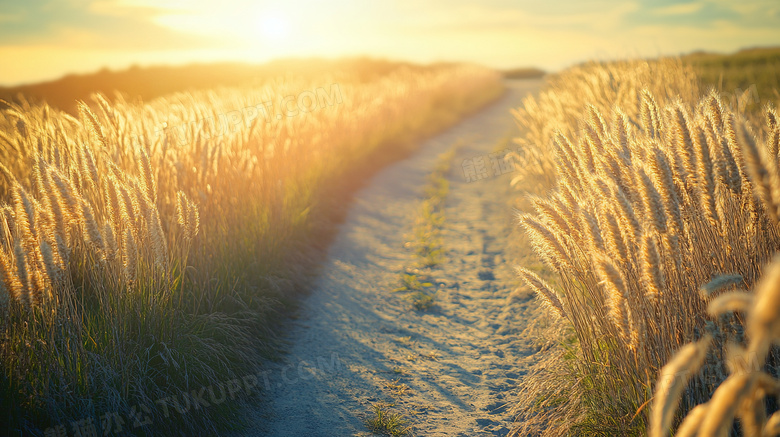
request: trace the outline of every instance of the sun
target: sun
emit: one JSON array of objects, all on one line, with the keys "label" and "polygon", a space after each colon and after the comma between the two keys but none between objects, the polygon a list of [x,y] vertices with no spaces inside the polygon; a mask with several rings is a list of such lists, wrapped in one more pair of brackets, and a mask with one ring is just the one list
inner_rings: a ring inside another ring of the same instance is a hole
[{"label": "sun", "polygon": [[260,15],[258,23],[258,31],[260,35],[269,40],[276,41],[282,41],[288,38],[290,34],[290,22],[285,15],[278,12],[265,12]]}]

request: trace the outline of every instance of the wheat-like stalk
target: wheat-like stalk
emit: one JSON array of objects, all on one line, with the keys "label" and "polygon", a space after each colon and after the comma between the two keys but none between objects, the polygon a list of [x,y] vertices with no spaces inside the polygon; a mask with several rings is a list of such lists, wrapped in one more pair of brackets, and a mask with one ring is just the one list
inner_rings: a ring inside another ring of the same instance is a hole
[{"label": "wheat-like stalk", "polygon": [[570,263],[568,254],[560,242],[547,228],[537,221],[529,216],[525,215],[520,217],[520,223],[525,227],[541,256],[545,258],[551,266],[557,270],[564,270]]},{"label": "wheat-like stalk", "polygon": [[86,121],[91,132],[97,139],[102,147],[107,147],[107,141],[97,117],[87,104],[82,101],[78,101],[78,108],[82,118]]},{"label": "wheat-like stalk", "polygon": [[614,214],[610,211],[602,211],[602,222],[604,223],[605,233],[607,237],[606,242],[609,254],[621,265],[628,265],[631,261],[628,248],[622,235],[619,224]]},{"label": "wheat-like stalk", "polygon": [[747,325],[747,331],[751,338],[750,353],[763,360],[774,338],[780,337],[780,259],[776,259],[766,273],[757,287],[754,304]]},{"label": "wheat-like stalk", "polygon": [[186,194],[180,191],[177,195],[177,207],[176,205],[177,222],[182,228],[185,240],[190,241],[196,236],[199,230],[199,213],[196,205],[192,201],[187,198]]},{"label": "wheat-like stalk", "polygon": [[707,218],[715,229],[720,229],[720,220],[716,208],[716,198],[714,172],[713,163],[709,147],[703,127],[699,124],[694,125],[694,140],[696,159],[698,166],[698,190],[704,212]]},{"label": "wheat-like stalk", "polygon": [[20,300],[29,307],[34,303],[35,299],[34,292],[32,289],[25,251],[22,247],[20,240],[16,240],[16,243],[14,247],[14,253],[16,264],[16,277],[18,278],[20,285],[17,291]]},{"label": "wheat-like stalk", "polygon": [[94,216],[92,208],[85,200],[81,200],[81,225],[83,226],[85,234],[85,240],[96,250],[102,254],[104,254],[106,249],[103,237],[100,231],[99,226]]},{"label": "wheat-like stalk", "polygon": [[705,298],[712,296],[722,291],[744,283],[744,279],[742,275],[734,274],[722,274],[724,275],[719,275],[700,287],[700,293],[704,299]]},{"label": "wheat-like stalk", "polygon": [[613,263],[604,257],[600,257],[596,263],[600,280],[606,292],[607,300],[609,308],[609,314],[612,320],[615,325],[626,339],[630,338],[632,334],[631,323],[629,319],[627,288],[623,277]]},{"label": "wheat-like stalk", "polygon": [[762,436],[767,437],[775,437],[780,435],[780,411],[776,412],[770,416],[762,430]]},{"label": "wheat-like stalk", "polygon": [[139,162],[141,187],[143,188],[146,195],[152,202],[156,202],[156,184],[149,155],[144,148],[139,148],[141,157]]},{"label": "wheat-like stalk", "polygon": [[34,207],[25,190],[21,186],[17,184],[14,189],[15,217],[15,222],[19,236],[24,239],[24,243],[27,247],[34,242],[36,238],[36,232],[35,212]]},{"label": "wheat-like stalk", "polygon": [[767,128],[768,132],[765,149],[766,149],[770,158],[777,158],[780,151],[780,118],[774,108],[769,107],[766,111],[767,121]]},{"label": "wheat-like stalk", "polygon": [[709,403],[709,407],[706,416],[702,421],[699,431],[699,435],[720,436],[727,436],[730,430],[733,421],[743,400],[750,395],[754,388],[756,383],[755,374],[751,373],[737,374],[731,376],[718,387]]},{"label": "wheat-like stalk", "polygon": [[653,301],[657,301],[663,295],[665,288],[665,281],[663,273],[661,260],[654,237],[650,234],[645,234],[642,239],[642,258],[642,278],[645,284],[646,291],[646,296]]},{"label": "wheat-like stalk", "polygon": [[187,221],[188,227],[187,233],[191,238],[195,238],[198,234],[200,229],[200,215],[199,210],[197,206],[194,202],[188,200],[188,206],[189,216]]},{"label": "wheat-like stalk", "polygon": [[152,208],[149,217],[150,235],[152,250],[154,254],[154,259],[155,263],[159,268],[164,269],[167,265],[167,244],[163,232],[158,212],[156,208]]},{"label": "wheat-like stalk", "polygon": [[50,245],[44,240],[41,244],[40,249],[43,259],[45,269],[47,277],[49,278],[51,282],[58,282],[62,280],[62,271],[57,262],[56,264],[54,253]]},{"label": "wheat-like stalk", "polygon": [[708,412],[709,404],[700,404],[693,408],[680,425],[675,432],[675,437],[693,437],[697,436],[702,423],[706,418]]},{"label": "wheat-like stalk", "polygon": [[518,268],[517,272],[525,282],[536,294],[547,308],[560,317],[560,318],[565,319],[567,315],[562,303],[556,292],[542,279],[534,273],[524,268]]},{"label": "wheat-like stalk", "polygon": [[674,356],[661,370],[658,380],[651,410],[649,432],[649,437],[661,437],[665,436],[672,423],[675,411],[679,402],[680,395],[682,394],[689,379],[698,372],[706,357],[712,338],[708,336],[699,341],[685,346],[677,352]]},{"label": "wheat-like stalk", "polygon": [[682,234],[684,227],[680,207],[680,202],[674,180],[673,173],[665,154],[660,148],[654,147],[651,152],[652,158],[649,163],[649,167],[658,191],[662,199],[665,213],[670,217],[675,233]]},{"label": "wheat-like stalk", "polygon": [[137,261],[137,255],[138,249],[132,233],[129,227],[127,227],[124,236],[122,263],[124,276],[128,283],[133,283],[136,277]]},{"label": "wheat-like stalk", "polygon": [[731,312],[744,312],[751,308],[755,298],[751,294],[735,291],[722,294],[711,301],[708,305],[708,313],[715,318],[723,314]]},{"label": "wheat-like stalk", "polygon": [[641,116],[642,125],[645,131],[650,138],[655,138],[660,134],[661,126],[661,120],[659,107],[652,93],[647,89],[643,89],[641,92]]},{"label": "wheat-like stalk", "polygon": [[579,212],[579,216],[581,220],[581,229],[585,230],[585,235],[589,244],[598,252],[605,252],[605,246],[599,223],[591,212],[586,208],[580,208]]},{"label": "wheat-like stalk", "polygon": [[22,283],[15,270],[14,269],[12,257],[4,249],[0,249],[0,274],[2,274],[2,279],[5,291],[8,293],[10,299],[21,301],[23,296]]},{"label": "wheat-like stalk", "polygon": [[667,216],[661,196],[653,182],[647,174],[644,168],[639,168],[637,174],[637,184],[641,187],[640,191],[646,213],[649,219],[649,221],[657,232],[662,234],[667,232],[668,228]]},{"label": "wheat-like stalk", "polygon": [[679,102],[669,110],[670,125],[673,125],[671,133],[673,140],[672,145],[676,155],[682,157],[682,168],[679,169],[681,177],[687,184],[695,182],[697,172],[696,170],[697,166],[691,130],[687,112],[681,103]]}]

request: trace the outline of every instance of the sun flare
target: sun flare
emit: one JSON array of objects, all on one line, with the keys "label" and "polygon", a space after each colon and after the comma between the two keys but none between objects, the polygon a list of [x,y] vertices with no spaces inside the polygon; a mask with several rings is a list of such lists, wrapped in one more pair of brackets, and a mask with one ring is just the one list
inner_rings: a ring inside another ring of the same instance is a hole
[{"label": "sun flare", "polygon": [[276,42],[286,40],[290,35],[290,22],[286,16],[278,12],[267,12],[261,14],[258,21],[258,34],[267,40],[276,41]]}]

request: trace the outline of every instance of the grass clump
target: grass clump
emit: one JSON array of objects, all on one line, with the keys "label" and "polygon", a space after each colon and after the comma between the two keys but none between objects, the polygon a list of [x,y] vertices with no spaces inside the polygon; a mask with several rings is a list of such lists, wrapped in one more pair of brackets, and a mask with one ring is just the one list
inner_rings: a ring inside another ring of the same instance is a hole
[{"label": "grass clump", "polygon": [[401,382],[397,379],[390,381],[385,383],[385,388],[389,390],[392,396],[397,397],[405,395],[410,391],[410,387],[406,384]]},{"label": "grass clump", "polygon": [[441,233],[445,221],[444,208],[444,203],[449,192],[449,183],[447,176],[451,169],[453,160],[458,148],[457,146],[439,157],[435,169],[428,177],[428,182],[424,190],[424,198],[417,217],[414,233],[415,237],[414,247],[418,259],[417,263],[422,267],[431,268],[443,262],[444,254]]},{"label": "grass clump", "polygon": [[[684,413],[709,400],[711,392],[726,379],[723,363],[728,362],[730,343],[744,338],[744,321],[740,315],[723,318],[706,313],[711,299],[738,286],[751,287],[760,279],[764,266],[780,245],[777,195],[780,190],[778,113],[771,109],[764,110],[765,123],[758,127],[713,91],[700,94],[697,81],[690,69],[670,60],[651,63],[628,62],[580,67],[561,74],[540,98],[544,106],[530,106],[518,112],[532,128],[540,116],[556,112],[561,125],[545,125],[527,135],[544,137],[529,156],[541,157],[555,176],[547,194],[529,199],[534,210],[519,217],[533,248],[557,280],[554,288],[529,269],[520,269],[521,275],[558,322],[559,342],[556,364],[546,360],[547,369],[538,366],[522,389],[526,402],[517,409],[523,423],[515,432],[548,435],[638,435],[646,431],[648,406],[661,368],[686,344],[712,337],[710,353],[690,355],[703,365],[684,392],[671,392]],[[580,105],[580,117],[570,121],[565,111]],[[700,294],[700,286],[709,283],[709,294]],[[579,88],[583,97],[573,98]],[[778,358],[775,350],[769,363]],[[573,332],[573,344],[566,345]]]},{"label": "grass clump", "polygon": [[406,292],[405,298],[410,301],[415,309],[420,311],[424,311],[432,308],[435,302],[436,285],[431,281],[435,280],[429,276],[420,277],[416,274],[405,274],[402,275],[402,286],[394,290],[396,292]]},{"label": "grass clump", "polygon": [[412,302],[414,308],[419,311],[426,311],[432,308],[435,303],[434,299],[434,295],[427,293],[423,291],[417,291],[410,294],[409,298]]},{"label": "grass clump", "polygon": [[416,257],[401,278],[401,286],[394,291],[408,292],[406,297],[417,311],[427,311],[435,305],[436,281],[431,275],[432,269],[441,263],[444,259],[444,249],[442,241],[441,232],[445,222],[444,205],[449,189],[449,183],[447,177],[452,167],[452,162],[459,147],[457,145],[439,156],[433,172],[427,178],[428,182],[424,189],[424,198],[417,216],[414,229],[414,241],[407,243],[405,247],[410,247],[414,250]]},{"label": "grass clump", "polygon": [[400,437],[409,435],[411,429],[408,425],[408,420],[402,414],[394,412],[389,409],[393,405],[379,404],[374,404],[372,408],[373,415],[365,422],[370,431],[377,435]]}]

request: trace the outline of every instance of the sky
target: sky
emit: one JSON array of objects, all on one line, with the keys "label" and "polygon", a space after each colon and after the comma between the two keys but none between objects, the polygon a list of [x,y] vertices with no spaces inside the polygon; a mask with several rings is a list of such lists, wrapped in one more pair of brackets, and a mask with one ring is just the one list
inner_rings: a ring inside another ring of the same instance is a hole
[{"label": "sky", "polygon": [[598,0],[392,0],[324,0],[0,0],[0,85],[13,85],[57,78],[67,73],[88,73],[104,68],[124,69],[132,65],[186,64],[194,62],[231,61],[262,62],[283,57],[335,57],[363,55],[420,62],[469,61],[497,68],[536,66],[552,72],[582,60],[671,55],[698,50],[729,52],[745,47],[780,45],[780,0],[701,0],[693,1],[641,0],[621,2]]}]

